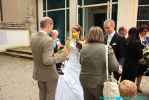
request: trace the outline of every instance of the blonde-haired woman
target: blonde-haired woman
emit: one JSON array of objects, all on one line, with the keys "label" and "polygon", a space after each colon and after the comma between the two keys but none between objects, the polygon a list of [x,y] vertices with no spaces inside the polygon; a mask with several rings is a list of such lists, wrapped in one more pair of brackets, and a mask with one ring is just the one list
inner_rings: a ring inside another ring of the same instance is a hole
[{"label": "blonde-haired woman", "polygon": [[[104,81],[105,83],[106,77],[106,60],[105,53],[106,49],[105,51],[104,37],[102,29],[99,27],[93,26],[95,27],[91,27],[89,33],[87,37],[87,44],[81,49],[80,56],[81,71],[80,80],[84,90],[84,96],[85,100],[103,100],[102,96],[103,86]],[[109,68],[110,72],[117,71],[118,71],[118,63],[111,47],[109,47]]]},{"label": "blonde-haired woman", "polygon": [[72,38],[67,44],[66,42],[66,47],[67,47],[69,54],[68,59],[69,60],[65,62],[64,69],[63,71],[64,75],[62,75],[59,77],[56,91],[55,100],[84,100],[83,91],[79,78],[80,73],[81,69],[81,66],[79,62],[80,54],[81,45],[80,45],[78,41],[79,41],[79,40],[81,29],[79,25],[76,25],[72,27]]}]

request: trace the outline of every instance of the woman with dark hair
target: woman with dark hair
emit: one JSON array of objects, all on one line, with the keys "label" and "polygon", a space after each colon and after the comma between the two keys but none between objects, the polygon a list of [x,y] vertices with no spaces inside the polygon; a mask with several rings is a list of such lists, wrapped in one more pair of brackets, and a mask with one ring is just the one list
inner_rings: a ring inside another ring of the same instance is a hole
[{"label": "woman with dark hair", "polygon": [[135,42],[138,41],[136,42],[140,42],[139,35],[137,28],[133,27],[134,28],[130,28],[130,30],[128,32],[128,41],[131,42],[129,41],[133,42],[131,41]]},{"label": "woman with dark hair", "polygon": [[122,76],[122,80],[128,80],[135,81],[136,78],[138,74],[139,65],[139,61],[142,57],[143,56],[142,52],[143,53],[142,51],[143,47],[139,38],[139,34],[137,29],[135,28],[131,28],[128,33],[128,37],[127,42],[125,48],[125,59],[123,69]]},{"label": "woman with dark hair", "polygon": [[[148,31],[149,33],[149,29],[148,25],[141,25],[141,27],[139,27],[138,32],[139,32],[139,36],[141,43],[144,49],[145,48],[148,46],[149,46],[149,37],[147,35]],[[140,66],[138,70],[137,82],[137,86],[140,93],[141,92],[140,87],[141,82],[142,78],[142,76],[143,76],[145,71],[147,71],[147,65],[143,64],[140,64]]]}]

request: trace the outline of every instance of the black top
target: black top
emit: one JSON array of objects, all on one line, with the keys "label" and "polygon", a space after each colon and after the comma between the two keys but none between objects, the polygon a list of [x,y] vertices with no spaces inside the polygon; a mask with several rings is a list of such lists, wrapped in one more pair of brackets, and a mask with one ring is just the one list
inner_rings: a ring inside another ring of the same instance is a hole
[{"label": "black top", "polygon": [[143,49],[144,47],[139,40],[134,41],[128,40],[124,50],[126,51],[124,53],[125,57],[124,55],[125,59],[123,69],[122,76],[122,80],[128,80],[135,81],[135,79],[138,75],[143,74],[144,70],[144,68],[139,64],[139,60],[143,57]]},{"label": "black top", "polygon": [[139,40],[137,41],[127,41],[127,43],[125,49],[125,59],[130,61],[131,62],[139,62],[137,61],[143,57],[143,49],[144,47]]}]

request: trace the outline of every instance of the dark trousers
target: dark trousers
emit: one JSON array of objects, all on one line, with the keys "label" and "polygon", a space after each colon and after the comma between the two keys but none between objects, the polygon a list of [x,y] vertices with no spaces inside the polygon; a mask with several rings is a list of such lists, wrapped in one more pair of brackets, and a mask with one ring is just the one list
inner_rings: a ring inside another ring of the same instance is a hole
[{"label": "dark trousers", "polygon": [[55,81],[44,82],[42,81],[38,81],[39,93],[39,97],[40,99],[38,100],[54,100],[55,98],[55,92],[57,84],[57,80],[53,80]]},{"label": "dark trousers", "polygon": [[114,78],[118,81],[119,80],[121,75],[117,72],[114,72]]},{"label": "dark trousers", "polygon": [[84,100],[102,100],[99,98],[102,98],[103,93],[102,95],[103,86],[97,86],[97,88],[93,88],[83,87],[84,91]]},{"label": "dark trousers", "polygon": [[99,98],[102,98],[103,94],[103,85],[100,84],[98,85],[93,84],[96,86],[93,87],[87,86],[87,82],[83,79],[80,79],[82,87],[83,87],[84,93],[84,100],[102,100]]}]

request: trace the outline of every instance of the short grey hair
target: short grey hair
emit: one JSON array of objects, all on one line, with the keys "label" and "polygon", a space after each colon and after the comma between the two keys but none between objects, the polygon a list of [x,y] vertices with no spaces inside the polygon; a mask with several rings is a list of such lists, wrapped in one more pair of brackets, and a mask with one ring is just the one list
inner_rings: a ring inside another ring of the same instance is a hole
[{"label": "short grey hair", "polygon": [[104,26],[109,23],[114,27],[115,27],[115,21],[110,19],[104,21]]},{"label": "short grey hair", "polygon": [[43,17],[40,22],[40,28],[44,28],[49,24],[53,24],[53,19],[49,17]]}]

